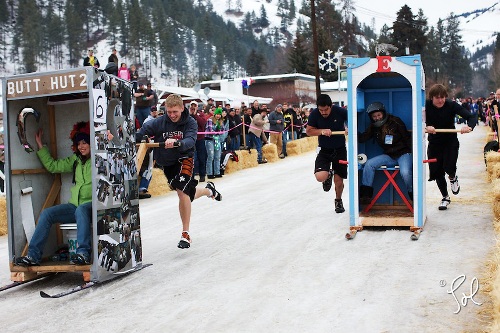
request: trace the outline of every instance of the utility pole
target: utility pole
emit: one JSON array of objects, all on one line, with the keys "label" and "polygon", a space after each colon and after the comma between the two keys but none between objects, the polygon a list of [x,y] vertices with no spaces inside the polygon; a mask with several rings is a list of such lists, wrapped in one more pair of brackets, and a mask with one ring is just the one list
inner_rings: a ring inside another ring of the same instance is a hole
[{"label": "utility pole", "polygon": [[312,25],[313,43],[314,61],[315,73],[316,95],[318,98],[321,93],[320,85],[319,66],[319,55],[317,37],[316,19],[315,10],[315,0],[311,0],[311,21]]}]

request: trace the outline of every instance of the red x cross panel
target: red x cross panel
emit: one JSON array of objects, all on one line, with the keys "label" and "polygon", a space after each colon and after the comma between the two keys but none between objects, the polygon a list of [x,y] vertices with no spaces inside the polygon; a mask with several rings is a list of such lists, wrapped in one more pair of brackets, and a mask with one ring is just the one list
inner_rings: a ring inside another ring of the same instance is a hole
[{"label": "red x cross panel", "polygon": [[411,212],[413,213],[413,208],[409,201],[406,198],[394,179],[399,172],[399,169],[394,170],[391,175],[391,173],[387,170],[385,169],[381,169],[387,177],[388,179],[378,192],[373,198],[371,202],[367,205],[363,211],[363,212],[368,213],[378,199],[389,185],[389,184],[393,183],[392,184],[399,195],[410,211]]}]

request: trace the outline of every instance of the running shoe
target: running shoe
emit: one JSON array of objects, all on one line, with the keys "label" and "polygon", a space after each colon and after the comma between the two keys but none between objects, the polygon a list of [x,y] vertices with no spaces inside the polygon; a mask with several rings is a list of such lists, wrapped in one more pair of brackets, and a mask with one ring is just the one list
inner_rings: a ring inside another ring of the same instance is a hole
[{"label": "running shoe", "polygon": [[456,176],[455,175],[454,179],[450,180],[451,190],[454,195],[456,195],[458,194],[460,190],[460,186],[458,182],[458,177]]},{"label": "running shoe", "polygon": [[447,208],[451,201],[448,195],[447,197],[443,197],[439,206],[439,210],[447,210]]},{"label": "running shoe", "polygon": [[216,199],[214,200],[220,201],[222,200],[222,196],[221,195],[215,188],[215,187],[214,183],[209,181],[210,182],[207,182],[206,188],[210,190],[212,193],[211,198]]},{"label": "running shoe", "polygon": [[184,231],[185,232],[182,232],[181,238],[178,244],[178,248],[184,249],[190,247],[191,240],[189,235],[188,232]]},{"label": "running shoe", "polygon": [[343,204],[342,199],[337,200],[336,198],[335,200],[335,212],[337,213],[341,213],[345,212],[345,210]]},{"label": "running shoe", "polygon": [[330,170],[328,178],[322,183],[323,189],[326,192],[330,191],[330,190],[332,186],[332,179],[333,175],[331,171]]}]

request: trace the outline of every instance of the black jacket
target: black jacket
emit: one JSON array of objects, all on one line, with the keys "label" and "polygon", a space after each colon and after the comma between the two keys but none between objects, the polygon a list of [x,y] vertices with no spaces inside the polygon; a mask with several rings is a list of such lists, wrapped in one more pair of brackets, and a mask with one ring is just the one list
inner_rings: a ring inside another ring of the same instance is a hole
[{"label": "black jacket", "polygon": [[[428,126],[432,126],[437,129],[455,129],[455,117],[458,115],[467,121],[468,126],[473,129],[475,126],[475,117],[466,109],[457,103],[451,100],[446,100],[442,108],[439,109],[434,106],[431,100],[426,101],[425,109],[426,125]],[[455,142],[458,142],[457,133],[435,133],[437,134],[428,135],[428,139],[429,143],[436,144]]]},{"label": "black jacket", "polygon": [[389,114],[386,123],[380,127],[376,127],[372,124],[368,127],[366,131],[358,136],[358,142],[365,142],[372,138],[374,138],[379,145],[383,148],[385,154],[395,159],[404,154],[411,153],[412,151],[412,138],[403,121],[398,117]]}]

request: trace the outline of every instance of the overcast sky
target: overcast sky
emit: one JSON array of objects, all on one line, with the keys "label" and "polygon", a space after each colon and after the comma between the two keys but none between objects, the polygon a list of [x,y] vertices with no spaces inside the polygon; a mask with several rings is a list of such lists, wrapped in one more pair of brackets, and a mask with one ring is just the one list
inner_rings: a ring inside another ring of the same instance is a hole
[{"label": "overcast sky", "polygon": [[488,20],[479,20],[461,27],[464,39],[464,41],[474,39],[486,38],[487,35],[500,28],[500,12],[498,9],[500,5],[499,1],[495,0],[462,0],[448,1],[426,0],[389,1],[359,0],[354,0],[354,5],[356,9],[356,15],[361,22],[371,23],[371,18],[375,18],[375,24],[376,32],[379,33],[381,28],[385,23],[390,27],[397,17],[397,13],[405,4],[409,6],[414,14],[417,14],[420,8],[423,10],[424,14],[428,19],[428,24],[434,26],[440,18],[445,19],[452,11],[455,15],[476,10],[490,7],[496,4],[497,11],[495,15],[496,19],[492,22]]}]

